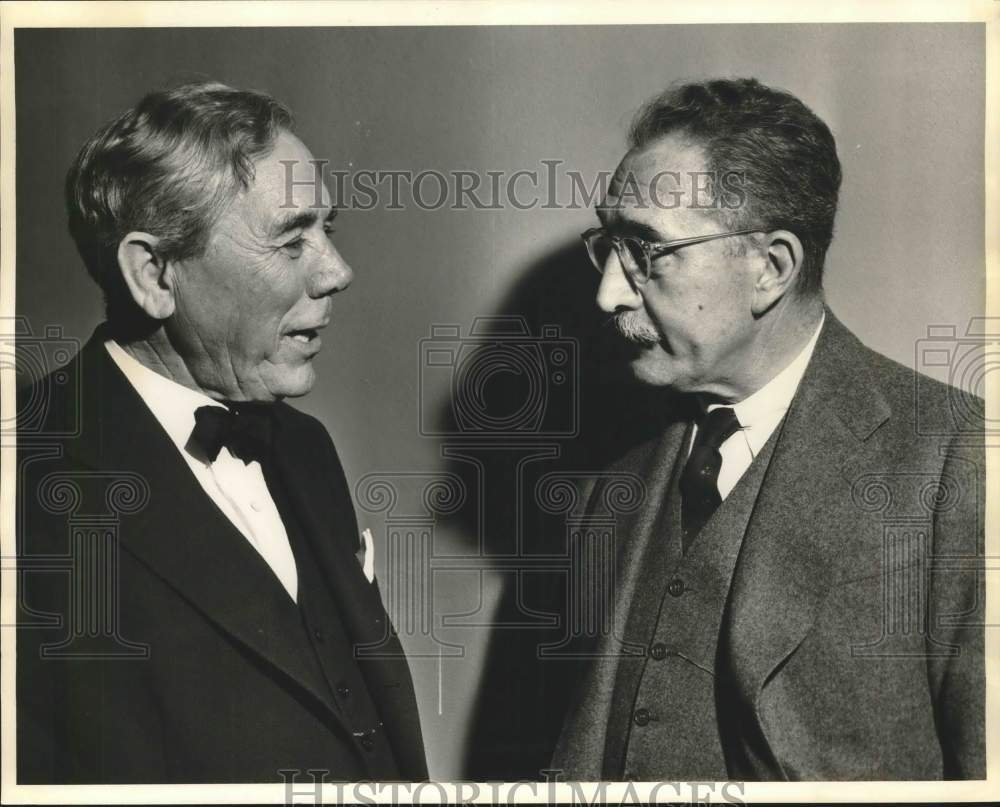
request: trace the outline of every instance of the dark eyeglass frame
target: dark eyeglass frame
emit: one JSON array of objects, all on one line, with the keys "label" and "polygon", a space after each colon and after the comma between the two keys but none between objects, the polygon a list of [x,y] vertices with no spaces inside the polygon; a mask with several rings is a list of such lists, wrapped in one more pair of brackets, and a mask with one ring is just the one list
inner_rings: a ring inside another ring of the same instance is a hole
[{"label": "dark eyeglass frame", "polygon": [[[604,274],[605,268],[600,262],[595,251],[595,243],[598,238],[609,239],[621,265],[627,274],[638,287],[647,283],[651,277],[653,260],[662,256],[666,251],[728,237],[743,235],[765,231],[760,226],[754,228],[689,237],[665,242],[651,242],[635,236],[626,236],[622,237],[610,235],[604,228],[591,228],[582,233],[581,237],[584,241],[591,261],[599,273]],[[637,244],[645,259],[640,267],[636,261],[633,252],[626,247],[626,242]]]}]

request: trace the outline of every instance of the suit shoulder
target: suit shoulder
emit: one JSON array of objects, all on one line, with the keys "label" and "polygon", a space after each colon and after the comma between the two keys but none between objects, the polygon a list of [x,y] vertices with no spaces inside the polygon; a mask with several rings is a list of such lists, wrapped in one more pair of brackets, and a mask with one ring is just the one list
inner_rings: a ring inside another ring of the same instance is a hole
[{"label": "suit shoulder", "polygon": [[327,445],[336,454],[333,438],[326,426],[316,417],[300,410],[281,400],[276,408],[279,421],[283,429],[287,429],[298,438],[309,441],[315,446]]},{"label": "suit shoulder", "polygon": [[77,432],[82,412],[80,358],[76,357],[42,376],[16,386],[16,423],[19,436],[71,436]]},{"label": "suit shoulder", "polygon": [[[957,434],[982,433],[985,425],[985,402],[981,397],[960,387],[942,381],[892,359],[866,346],[860,345],[867,357],[866,381],[886,399],[896,416],[913,425],[916,435],[944,437]],[[958,382],[974,379],[956,378]]]}]

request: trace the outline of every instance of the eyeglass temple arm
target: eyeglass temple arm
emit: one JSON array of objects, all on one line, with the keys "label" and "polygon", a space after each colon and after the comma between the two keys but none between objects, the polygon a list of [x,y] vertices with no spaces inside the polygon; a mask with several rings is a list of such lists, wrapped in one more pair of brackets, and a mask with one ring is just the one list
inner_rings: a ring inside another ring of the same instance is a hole
[{"label": "eyeglass temple arm", "polygon": [[762,231],[759,228],[748,229],[698,236],[666,242],[656,243],[649,243],[651,250],[656,251],[662,249],[666,249],[680,247],[697,243],[701,243],[726,237],[748,234]]}]

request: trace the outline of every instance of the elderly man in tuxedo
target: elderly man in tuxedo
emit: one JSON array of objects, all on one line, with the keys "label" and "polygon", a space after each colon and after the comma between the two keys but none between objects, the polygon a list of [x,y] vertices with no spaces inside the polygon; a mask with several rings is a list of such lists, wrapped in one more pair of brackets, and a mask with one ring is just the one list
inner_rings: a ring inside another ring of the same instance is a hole
[{"label": "elderly man in tuxedo", "polygon": [[[428,776],[410,672],[367,566],[348,487],[331,438],[320,423],[283,402],[311,391],[322,330],[336,313],[334,295],[348,287],[353,273],[333,243],[335,210],[323,182],[301,179],[316,168],[285,107],[268,95],[201,82],[151,94],[95,134],[82,148],[66,180],[70,228],[87,269],[104,293],[108,318],[74,360],[25,394],[44,401],[44,423],[24,435],[19,492],[20,615],[17,642],[17,770],[20,783],[154,783],[283,781],[310,768],[333,780],[419,780]],[[114,524],[99,521],[112,508]]]},{"label": "elderly man in tuxedo", "polygon": [[[631,373],[640,384],[662,388],[665,425],[655,437],[625,451],[610,471],[639,475],[645,483],[645,501],[635,512],[617,516],[616,609],[596,641],[552,762],[570,779],[721,780],[975,779],[985,777],[983,622],[983,420],[980,400],[918,375],[865,347],[825,306],[822,283],[824,257],[832,238],[841,174],[834,138],[826,125],[797,98],[750,80],[717,80],[674,87],[640,111],[632,127],[629,146],[598,212],[601,226],[583,234],[591,259],[602,276],[596,300],[620,335]],[[591,512],[601,507],[601,482],[592,484]]]}]

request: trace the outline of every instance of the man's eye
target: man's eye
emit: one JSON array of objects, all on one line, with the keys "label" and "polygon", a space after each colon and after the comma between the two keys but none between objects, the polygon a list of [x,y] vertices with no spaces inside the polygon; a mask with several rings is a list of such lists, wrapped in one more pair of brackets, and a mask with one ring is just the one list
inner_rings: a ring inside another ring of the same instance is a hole
[{"label": "man's eye", "polygon": [[323,228],[326,237],[332,240],[333,235],[336,233],[336,229],[332,223],[326,223]]},{"label": "man's eye", "polygon": [[653,262],[670,263],[676,256],[677,249],[673,247],[669,247],[669,248],[657,250],[652,253],[652,258]]},{"label": "man's eye", "polygon": [[654,279],[661,277],[670,271],[675,260],[674,249],[670,249],[652,253],[650,264],[650,277]]},{"label": "man's eye", "polygon": [[293,257],[298,257],[302,252],[305,242],[304,237],[300,236],[282,245],[282,249],[289,253]]}]

